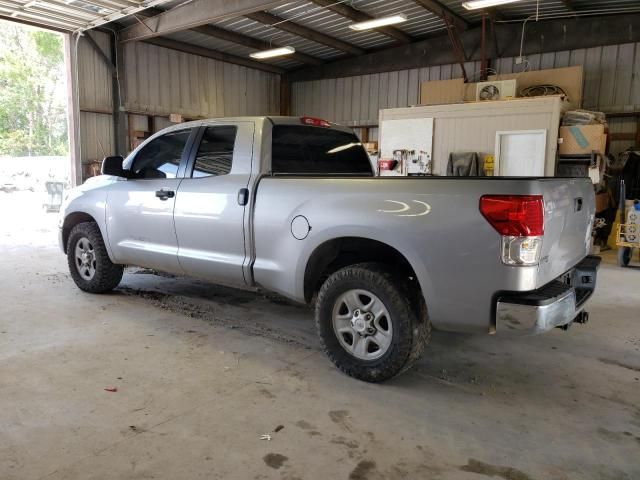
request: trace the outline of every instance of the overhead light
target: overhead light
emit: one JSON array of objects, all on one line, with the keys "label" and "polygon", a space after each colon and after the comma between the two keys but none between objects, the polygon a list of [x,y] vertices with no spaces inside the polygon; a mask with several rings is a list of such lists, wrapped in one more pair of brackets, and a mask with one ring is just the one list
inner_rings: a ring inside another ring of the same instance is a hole
[{"label": "overhead light", "polygon": [[291,54],[295,52],[295,48],[290,46],[283,46],[285,47],[280,47],[268,50],[261,51],[255,52],[250,54],[250,57],[257,59],[262,59],[275,57],[285,55]]},{"label": "overhead light", "polygon": [[396,24],[401,23],[407,21],[406,15],[402,14],[397,14],[391,16],[376,18],[369,20],[361,22],[356,23],[349,25],[349,28],[359,31],[372,29],[384,26]]},{"label": "overhead light", "polygon": [[522,0],[471,0],[462,3],[462,7],[468,10],[472,10],[492,7],[517,2]]}]

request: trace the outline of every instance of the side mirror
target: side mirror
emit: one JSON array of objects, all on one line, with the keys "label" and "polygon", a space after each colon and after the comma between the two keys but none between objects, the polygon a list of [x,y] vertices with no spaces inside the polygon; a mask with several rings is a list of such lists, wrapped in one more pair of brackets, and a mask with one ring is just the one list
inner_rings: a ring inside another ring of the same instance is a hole
[{"label": "side mirror", "polygon": [[108,156],[103,159],[101,169],[101,173],[104,175],[109,175],[121,177],[125,177],[123,166],[124,158],[121,156]]}]

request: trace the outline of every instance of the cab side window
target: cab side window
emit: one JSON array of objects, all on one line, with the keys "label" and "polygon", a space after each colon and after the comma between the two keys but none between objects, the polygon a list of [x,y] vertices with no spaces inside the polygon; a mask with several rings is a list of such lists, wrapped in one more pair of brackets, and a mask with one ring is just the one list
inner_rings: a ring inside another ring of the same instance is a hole
[{"label": "cab side window", "polygon": [[207,127],[203,135],[195,160],[192,176],[194,178],[225,175],[229,174],[231,171],[237,127],[233,126],[215,126],[213,127]]},{"label": "cab side window", "polygon": [[140,179],[152,179],[175,178],[179,167],[184,149],[191,132],[189,129],[170,132],[153,140],[142,148],[137,154],[133,162],[131,169],[133,178]]}]

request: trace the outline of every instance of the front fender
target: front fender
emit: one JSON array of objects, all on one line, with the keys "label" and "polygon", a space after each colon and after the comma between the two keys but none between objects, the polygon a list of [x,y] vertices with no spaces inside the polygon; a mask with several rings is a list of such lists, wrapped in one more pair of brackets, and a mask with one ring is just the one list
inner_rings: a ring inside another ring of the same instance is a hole
[{"label": "front fender", "polygon": [[60,240],[61,248],[64,250],[66,246],[66,239],[71,230],[76,224],[87,221],[95,221],[99,228],[105,242],[106,250],[112,262],[114,259],[108,239],[108,234],[105,221],[107,192],[109,185],[113,184],[118,179],[116,177],[106,176],[91,177],[82,185],[70,190],[66,196],[61,207],[58,224],[60,229]]}]

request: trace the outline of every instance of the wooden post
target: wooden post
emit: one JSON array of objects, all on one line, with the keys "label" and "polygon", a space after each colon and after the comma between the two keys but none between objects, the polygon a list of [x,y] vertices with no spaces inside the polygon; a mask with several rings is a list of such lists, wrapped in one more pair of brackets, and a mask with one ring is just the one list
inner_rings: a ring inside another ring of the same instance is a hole
[{"label": "wooden post", "polygon": [[124,51],[123,45],[118,42],[117,34],[114,34],[111,44],[112,57],[115,65],[115,74],[112,79],[113,118],[114,128],[115,154],[125,156],[131,151],[128,147],[129,141],[127,134],[128,129],[127,122],[127,116],[125,108],[125,101],[124,88],[125,84]]},{"label": "wooden post", "polygon": [[291,114],[290,104],[291,98],[291,85],[286,75],[280,75],[280,115],[287,116]]}]

